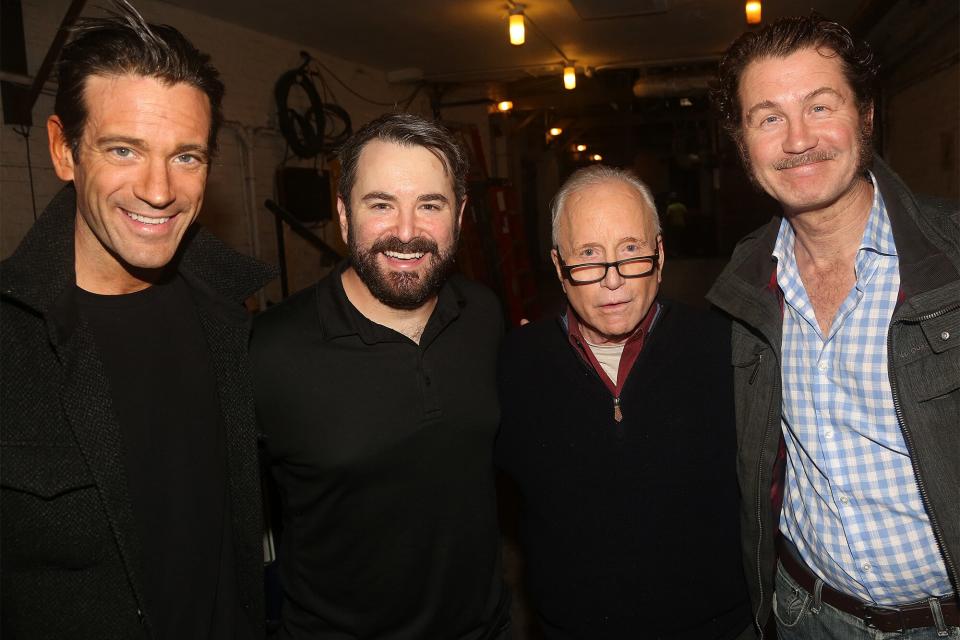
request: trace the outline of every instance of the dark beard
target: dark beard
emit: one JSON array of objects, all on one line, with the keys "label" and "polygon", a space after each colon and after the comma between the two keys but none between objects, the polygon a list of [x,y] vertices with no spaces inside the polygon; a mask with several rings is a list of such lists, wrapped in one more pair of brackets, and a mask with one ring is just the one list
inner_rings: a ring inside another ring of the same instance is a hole
[{"label": "dark beard", "polygon": [[[405,244],[396,236],[379,239],[368,249],[364,250],[357,245],[353,225],[348,230],[349,261],[361,280],[375,298],[387,306],[398,309],[411,310],[419,308],[436,295],[452,271],[455,263],[455,249],[460,229],[454,228],[454,242],[447,252],[441,252],[435,242],[422,237],[414,238]],[[394,251],[402,253],[427,253],[430,257],[428,268],[425,274],[389,271],[385,272],[377,262],[377,256],[385,251]]]}]

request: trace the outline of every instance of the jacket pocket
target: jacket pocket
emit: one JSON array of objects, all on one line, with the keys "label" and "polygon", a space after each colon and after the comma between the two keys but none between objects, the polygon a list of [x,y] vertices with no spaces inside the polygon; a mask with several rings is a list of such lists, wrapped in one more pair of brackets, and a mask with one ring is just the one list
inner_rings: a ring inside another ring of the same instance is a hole
[{"label": "jacket pocket", "polygon": [[83,568],[100,563],[111,548],[112,538],[93,479],[89,473],[78,448],[74,446],[4,444],[0,457],[0,542],[4,555],[4,571]]}]

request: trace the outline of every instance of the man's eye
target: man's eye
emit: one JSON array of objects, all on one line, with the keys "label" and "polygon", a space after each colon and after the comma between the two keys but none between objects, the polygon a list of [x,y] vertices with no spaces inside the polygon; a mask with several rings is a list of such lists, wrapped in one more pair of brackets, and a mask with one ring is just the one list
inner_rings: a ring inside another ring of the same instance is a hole
[{"label": "man's eye", "polygon": [[202,163],[202,159],[196,155],[192,154],[182,154],[177,156],[175,160],[177,163],[184,164],[198,164]]},{"label": "man's eye", "polygon": [[442,208],[438,205],[433,203],[423,203],[422,208],[432,211],[438,211]]},{"label": "man's eye", "polygon": [[778,116],[774,115],[768,115],[770,116],[766,116],[761,120],[761,124],[772,124],[778,121]]},{"label": "man's eye", "polygon": [[827,106],[823,105],[817,105],[812,108],[812,112],[819,113],[823,113],[828,111],[829,110]]},{"label": "man's eye", "polygon": [[129,158],[133,156],[133,150],[127,147],[116,147],[108,149],[108,152],[118,158],[124,159]]},{"label": "man's eye", "polygon": [[389,203],[381,202],[376,202],[371,205],[372,210],[373,209],[380,210],[385,210],[389,208]]}]

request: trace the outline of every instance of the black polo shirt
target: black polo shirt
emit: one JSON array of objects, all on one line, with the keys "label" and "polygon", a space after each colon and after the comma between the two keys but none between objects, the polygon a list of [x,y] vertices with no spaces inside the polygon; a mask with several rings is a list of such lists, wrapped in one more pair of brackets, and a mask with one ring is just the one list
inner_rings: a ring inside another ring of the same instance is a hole
[{"label": "black polo shirt", "polygon": [[455,275],[444,286],[418,345],[400,333],[368,320],[350,304],[341,285],[342,265],[318,283],[258,317],[251,346],[257,410],[273,472],[281,492],[284,528],[279,552],[284,590],[282,638],[488,638],[504,623],[510,606],[502,583],[491,449],[499,421],[495,372],[497,350],[502,331],[502,318],[496,298],[482,286]]}]

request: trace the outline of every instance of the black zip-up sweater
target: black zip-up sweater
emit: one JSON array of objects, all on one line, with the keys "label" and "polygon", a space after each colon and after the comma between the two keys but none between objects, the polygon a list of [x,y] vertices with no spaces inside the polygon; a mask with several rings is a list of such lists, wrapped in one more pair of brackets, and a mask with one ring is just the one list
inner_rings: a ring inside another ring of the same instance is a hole
[{"label": "black zip-up sweater", "polygon": [[513,332],[506,339],[500,360],[501,428],[496,447],[496,463],[517,481],[522,496],[521,539],[526,565],[526,580],[532,601],[548,638],[671,638],[724,639],[737,636],[749,623],[748,598],[739,555],[738,498],[735,471],[735,437],[728,322],[677,304],[662,301],[663,309],[621,392],[622,423],[614,420],[611,395],[597,374],[570,343],[562,325],[554,319],[535,323]]}]

